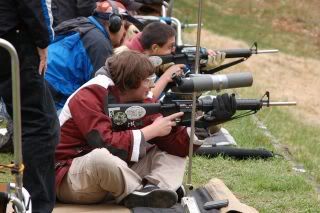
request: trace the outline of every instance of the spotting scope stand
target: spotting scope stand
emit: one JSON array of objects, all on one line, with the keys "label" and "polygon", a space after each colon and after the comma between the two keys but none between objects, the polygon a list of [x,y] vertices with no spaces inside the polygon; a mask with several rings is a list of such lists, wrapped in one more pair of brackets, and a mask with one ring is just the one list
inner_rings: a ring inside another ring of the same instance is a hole
[{"label": "spotting scope stand", "polygon": [[[31,199],[30,195],[24,187],[23,189],[23,170],[24,168],[22,160],[21,123],[21,115],[20,92],[20,78],[19,59],[16,50],[12,44],[5,40],[0,38],[0,48],[6,49],[9,53],[11,58],[12,86],[13,117],[13,133],[14,155],[14,165],[0,165],[0,169],[5,168],[11,169],[11,171],[15,178],[15,183],[3,184],[7,187],[0,187],[0,188],[5,190],[0,190],[0,200],[7,201],[4,203],[13,203],[13,208],[15,213],[32,213]],[[6,207],[3,208],[6,209]]]}]

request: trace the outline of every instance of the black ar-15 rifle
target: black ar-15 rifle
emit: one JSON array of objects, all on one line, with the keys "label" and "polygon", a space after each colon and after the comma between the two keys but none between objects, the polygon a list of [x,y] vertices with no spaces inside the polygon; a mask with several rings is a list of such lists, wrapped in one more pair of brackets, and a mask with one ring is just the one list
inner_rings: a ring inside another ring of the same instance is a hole
[{"label": "black ar-15 rifle", "polygon": [[[217,50],[226,54],[225,58],[242,58],[219,66],[210,70],[205,70],[205,71],[201,69],[205,65],[201,65],[200,69],[200,73],[212,74],[219,71],[242,62],[248,59],[253,54],[258,54],[275,53],[280,52],[276,49],[266,50],[258,50],[257,42],[254,42],[251,48],[231,49]],[[180,46],[179,48],[178,46],[175,54],[172,54],[159,56],[162,60],[162,64],[170,63],[172,62],[176,64],[184,64],[188,65],[192,72],[194,68],[196,57],[195,55],[196,49],[194,46]],[[208,53],[206,48],[200,48],[200,60],[208,60]]]},{"label": "black ar-15 rifle", "polygon": [[[114,125],[128,123],[133,124],[138,117],[140,119],[146,115],[150,115],[160,113],[165,116],[178,112],[184,112],[184,115],[177,121],[177,125],[190,126],[191,119],[192,113],[192,100],[173,100],[168,93],[165,100],[159,103],[137,103],[115,104],[108,104],[107,108],[110,116],[111,116]],[[285,106],[296,105],[296,102],[271,102],[269,98],[269,92],[265,92],[267,93],[260,99],[236,99],[236,110],[246,110],[246,112],[241,114],[236,115],[227,120],[210,120],[200,119],[196,121],[195,126],[200,128],[204,128],[249,115],[258,112],[262,107],[277,106]],[[207,96],[207,98],[201,98],[197,101],[196,106],[197,111],[202,111],[205,115],[209,115],[214,109],[212,96]],[[121,115],[121,122],[117,121],[118,117],[117,115],[119,112]]]}]

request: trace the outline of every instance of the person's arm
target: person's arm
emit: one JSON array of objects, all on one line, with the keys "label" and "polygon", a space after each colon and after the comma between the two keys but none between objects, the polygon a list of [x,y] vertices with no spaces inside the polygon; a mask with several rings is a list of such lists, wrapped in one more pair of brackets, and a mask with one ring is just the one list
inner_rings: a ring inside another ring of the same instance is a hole
[{"label": "person's arm", "polygon": [[176,64],[178,65],[173,65],[166,70],[161,76],[156,83],[154,88],[151,89],[154,98],[158,99],[165,88],[169,82],[172,82],[172,76],[174,73],[179,76],[183,74],[182,68],[186,65],[180,64]]},{"label": "person's arm", "polygon": [[[104,111],[104,101],[108,91],[103,87],[97,84],[93,84],[79,90],[69,101],[68,105],[72,119],[84,138],[86,138],[88,145],[95,148],[99,148],[106,147],[111,153],[128,162],[131,161],[138,161],[140,152],[140,146],[143,142],[143,136],[140,130],[128,130],[116,132],[112,130],[112,122],[109,116],[106,115]],[[62,114],[58,119],[63,120]],[[105,80],[104,78],[99,80]]]},{"label": "person's arm", "polygon": [[[172,128],[172,131],[168,135],[160,137],[155,138],[148,143],[155,144],[156,144],[158,148],[172,155],[183,157],[187,156],[189,152],[189,147],[191,128],[189,127],[177,126]],[[196,150],[202,143],[195,135],[194,140],[193,150]]]},{"label": "person's arm", "polygon": [[[152,138],[164,135],[169,133],[175,122],[171,121],[180,116],[184,113],[178,113],[169,117],[161,118],[157,118],[154,123],[139,130],[113,131],[111,118],[105,114],[103,105],[107,92],[105,88],[96,84],[81,88],[70,100],[68,104],[71,116],[82,135],[86,138],[87,142],[90,146],[98,148],[105,147],[113,154],[128,162],[129,161],[137,162],[142,153],[145,153],[145,149],[147,146],[146,142]],[[59,119],[63,122],[63,115],[60,115]]]},{"label": "person's arm", "polygon": [[[156,138],[150,142],[156,144],[160,149],[165,151],[170,154],[179,156],[183,157],[189,154],[189,139],[191,135],[191,127],[185,127],[179,126],[172,129],[171,133],[163,137]],[[219,121],[225,121],[231,118],[235,114],[236,110],[236,100],[234,94],[230,95],[226,94],[219,95],[214,98],[212,104],[214,110],[207,116],[202,118],[206,121],[210,121],[214,120]],[[195,151],[202,143],[204,139],[209,136],[208,129],[200,128],[195,128],[195,133],[193,143],[193,147]]]}]

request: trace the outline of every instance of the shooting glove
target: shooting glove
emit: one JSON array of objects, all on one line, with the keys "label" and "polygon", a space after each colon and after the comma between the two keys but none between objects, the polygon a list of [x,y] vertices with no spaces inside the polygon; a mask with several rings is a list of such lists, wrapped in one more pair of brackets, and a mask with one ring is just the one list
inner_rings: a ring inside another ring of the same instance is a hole
[{"label": "shooting glove", "polygon": [[217,55],[208,55],[208,59],[207,60],[203,60],[201,61],[205,63],[205,67],[201,69],[205,71],[208,70],[215,68],[221,65],[224,61],[226,54],[225,52],[221,52],[217,51],[216,54]]},{"label": "shooting glove", "polygon": [[213,98],[212,102],[212,106],[213,110],[212,110],[203,116],[203,117],[206,121],[213,122],[217,124],[222,123],[228,120],[235,114],[236,110],[236,101],[235,96],[234,94],[228,95],[226,92],[225,94],[216,96],[216,98]]},{"label": "shooting glove", "polygon": [[169,63],[163,64],[157,67],[156,66],[156,70],[155,72],[157,76],[161,76],[165,71],[173,65],[175,64],[172,62]]}]

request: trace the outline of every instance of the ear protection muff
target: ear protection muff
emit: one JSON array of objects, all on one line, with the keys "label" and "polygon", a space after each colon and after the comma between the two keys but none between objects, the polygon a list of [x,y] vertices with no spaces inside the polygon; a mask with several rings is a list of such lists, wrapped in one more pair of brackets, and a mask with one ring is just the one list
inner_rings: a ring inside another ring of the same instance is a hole
[{"label": "ear protection muff", "polygon": [[113,1],[108,0],[108,1],[112,8],[112,12],[109,17],[109,31],[113,33],[117,33],[120,29],[122,24],[122,18],[117,7],[116,6]]}]

